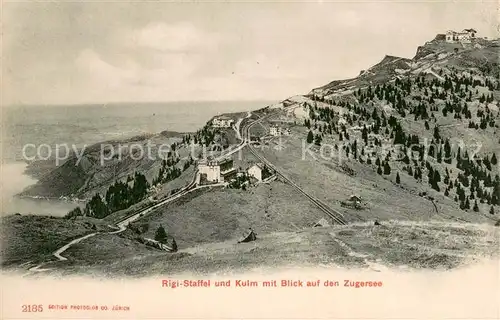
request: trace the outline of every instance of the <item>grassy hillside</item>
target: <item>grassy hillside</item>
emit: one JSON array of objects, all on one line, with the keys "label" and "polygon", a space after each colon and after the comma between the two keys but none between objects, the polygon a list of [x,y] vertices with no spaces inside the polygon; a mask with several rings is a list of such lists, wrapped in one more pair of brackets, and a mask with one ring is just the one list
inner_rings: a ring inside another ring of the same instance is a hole
[{"label": "grassy hillside", "polygon": [[311,228],[296,232],[276,232],[258,235],[257,241],[238,245],[232,240],[199,245],[181,250],[174,254],[149,249],[125,236],[110,236],[94,237],[70,249],[67,254],[73,259],[72,263],[59,263],[58,268],[51,271],[55,274],[70,274],[81,272],[97,276],[106,275],[113,277],[132,276],[170,275],[178,273],[229,273],[258,268],[262,270],[293,266],[311,266],[359,268],[368,268],[381,271],[386,268],[425,269],[451,269],[487,258],[498,258],[498,229],[484,225],[458,224],[447,222],[411,222],[389,221],[380,226],[365,223],[342,226]]},{"label": "grassy hillside", "polygon": [[[451,44],[435,39],[418,48],[412,59],[389,56],[354,79],[338,80],[313,90],[307,96],[294,96],[274,106],[255,111],[242,125],[272,112],[277,114],[252,128],[251,136],[262,138],[254,148],[308,193],[341,212],[350,225],[319,228],[310,227],[325,215],[295,189],[279,180],[242,189],[218,188],[198,190],[143,217],[131,229],[119,235],[99,235],[71,247],[67,253],[71,261],[53,264],[62,273],[78,271],[133,275],[188,271],[203,272],[304,263],[378,268],[382,265],[415,268],[451,268],[483,256],[490,257],[497,253],[498,233],[492,226],[497,220],[500,209],[500,72],[498,66],[498,41],[476,40],[470,44]],[[135,159],[127,151],[99,165],[99,145],[90,148],[78,165],[73,159],[43,176],[38,184],[27,190],[24,194],[89,196],[97,192],[104,194],[111,183],[140,171],[152,185],[139,201],[106,217],[101,223],[115,223],[125,216],[142,209],[187,184],[194,174],[194,167],[188,159],[193,144],[195,157],[200,154],[203,146],[216,153],[239,142],[233,129],[213,128],[209,122],[197,132],[178,139],[167,171],[180,172],[172,178],[158,180],[162,160]],[[71,230],[67,220],[30,220],[25,236],[19,218],[10,218],[14,244],[8,253],[14,263],[45,256],[65,239],[84,233],[88,225],[78,219]],[[181,252],[170,254],[153,249],[137,241],[137,237],[153,238],[160,224],[175,238]],[[233,156],[235,168],[245,170],[258,160],[244,149]],[[236,245],[236,241],[250,226],[256,230],[259,240],[255,243]],[[269,137],[269,126],[276,123],[291,129],[291,136]],[[133,140],[143,145],[150,139],[157,143],[172,143],[172,136],[157,135]],[[48,236],[45,229],[35,236],[45,223],[49,231],[61,227]],[[40,257],[29,251],[30,243],[38,250]],[[230,114],[235,121],[247,114]],[[372,226],[374,220],[382,221],[382,226]],[[351,200],[353,195],[360,198],[359,202]]]},{"label": "grassy hillside", "polygon": [[305,227],[311,226],[324,216],[320,211],[288,185],[276,181],[269,184],[261,184],[248,190],[215,188],[208,191],[202,191],[189,195],[178,201],[160,208],[142,219],[139,224],[149,224],[148,230],[143,236],[153,238],[156,230],[160,224],[164,226],[169,234],[175,238],[180,249],[199,243],[206,243],[231,239],[236,240],[251,226],[259,233],[267,233],[275,231],[289,231],[300,230]]},{"label": "grassy hillside", "polygon": [[[495,220],[500,209],[500,179],[499,174],[500,160],[500,83],[498,79],[498,42],[479,39],[470,45],[452,44],[434,40],[419,48],[416,55],[412,60],[387,57],[379,64],[369,69],[373,81],[366,83],[366,72],[354,79],[332,83],[312,91],[310,95],[296,99],[294,115],[301,115],[302,129],[295,128],[291,137],[282,138],[285,148],[279,152],[273,147],[263,150],[263,154],[282,168],[305,189],[336,206],[352,193],[358,194],[367,201],[366,210],[346,211],[351,219],[365,219],[371,215],[387,218],[423,219],[437,213],[439,218],[453,216],[463,221],[482,221]],[[303,144],[309,135],[312,155],[302,159]],[[407,69],[396,65],[405,62]],[[278,139],[274,139],[274,145],[279,144]],[[393,210],[382,210],[386,206]],[[326,153],[326,159],[320,155]]]},{"label": "grassy hillside", "polygon": [[1,235],[1,251],[2,267],[17,267],[23,263],[34,264],[44,260],[51,260],[53,252],[73,239],[92,233],[105,230],[110,230],[103,223],[98,220],[89,218],[79,218],[75,220],[44,216],[33,216],[10,215],[0,218],[0,224],[2,228]]},{"label": "grassy hillside", "polygon": [[[124,140],[108,141],[93,145],[86,148],[80,161],[74,153],[60,166],[51,168],[44,165],[43,175],[39,177],[39,181],[22,192],[21,195],[30,196],[55,197],[66,196],[82,198],[90,197],[97,192],[103,193],[113,183],[117,180],[125,178],[136,171],[142,172],[151,180],[158,173],[162,159],[158,155],[158,146],[164,144],[169,145],[182,140],[182,136],[171,137],[164,134],[147,136],[140,136]],[[150,146],[152,159],[147,158],[148,142]],[[140,157],[139,145],[147,156]],[[36,162],[31,165],[31,168],[38,167]],[[35,169],[29,169],[28,172],[34,171]]]}]

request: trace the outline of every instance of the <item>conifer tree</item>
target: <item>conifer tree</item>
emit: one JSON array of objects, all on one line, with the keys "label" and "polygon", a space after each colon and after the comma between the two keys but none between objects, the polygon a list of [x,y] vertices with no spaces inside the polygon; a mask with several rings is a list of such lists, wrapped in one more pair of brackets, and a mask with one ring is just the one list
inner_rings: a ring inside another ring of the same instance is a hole
[{"label": "conifer tree", "polygon": [[391,173],[391,169],[389,164],[386,160],[384,163],[384,175],[389,175]]},{"label": "conifer tree", "polygon": [[93,217],[99,219],[106,217],[109,213],[108,207],[106,205],[99,194],[97,192],[86,205],[85,209],[84,210],[84,215],[87,216]]},{"label": "conifer tree", "polygon": [[82,209],[81,211],[80,207],[76,207],[76,208],[70,211],[64,216],[66,219],[75,218],[79,216],[82,216],[83,214]]},{"label": "conifer tree", "polygon": [[434,133],[433,136],[436,141],[439,141],[440,139],[439,127],[436,125],[434,129]]},{"label": "conifer tree", "polygon": [[448,139],[446,139],[444,146],[444,155],[445,159],[444,159],[446,163],[451,164],[451,146]]},{"label": "conifer tree", "polygon": [[155,240],[161,243],[165,244],[167,241],[167,234],[163,226],[161,225],[157,228],[154,239]]},{"label": "conifer tree", "polygon": [[479,212],[479,208],[477,202],[477,200],[475,200],[475,203],[473,208],[474,212]]},{"label": "conifer tree", "polygon": [[307,143],[309,143],[309,144],[313,142],[314,137],[312,131],[309,131],[307,137]]},{"label": "conifer tree", "polygon": [[172,239],[172,248],[173,252],[177,252],[178,250],[177,244],[175,240],[176,239]]},{"label": "conifer tree", "polygon": [[315,136],[315,140],[314,141],[315,145],[319,146],[321,145],[321,141],[322,141],[321,137],[319,134]]}]

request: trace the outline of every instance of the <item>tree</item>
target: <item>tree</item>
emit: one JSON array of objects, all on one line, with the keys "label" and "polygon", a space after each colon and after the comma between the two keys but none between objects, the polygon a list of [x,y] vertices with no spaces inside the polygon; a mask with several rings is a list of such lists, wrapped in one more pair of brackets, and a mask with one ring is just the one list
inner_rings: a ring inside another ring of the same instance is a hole
[{"label": "tree", "polygon": [[479,212],[479,208],[477,202],[477,201],[476,199],[474,204],[473,211],[475,212]]},{"label": "tree", "polygon": [[379,164],[377,171],[378,174],[381,175],[382,175],[382,170]]},{"label": "tree", "polygon": [[318,133],[318,135],[316,135],[314,141],[315,145],[319,146],[321,145],[321,141],[322,141],[321,137]]},{"label": "tree", "polygon": [[496,155],[494,152],[491,158],[490,162],[492,165],[496,165],[497,164],[497,160]]},{"label": "tree", "polygon": [[396,176],[396,183],[399,184],[400,184],[400,180],[399,171]]},{"label": "tree", "polygon": [[445,157],[444,161],[449,164],[451,164],[452,160],[451,151],[451,146],[448,139],[446,139],[444,146],[444,157]]},{"label": "tree", "polygon": [[161,224],[157,229],[155,235],[154,239],[159,242],[163,244],[165,244],[167,241],[167,234],[165,230]]},{"label": "tree", "polygon": [[132,192],[132,197],[133,203],[136,203],[140,201],[147,195],[147,191],[149,187],[149,185],[146,178],[143,174],[139,173],[135,173],[134,182],[131,192]]},{"label": "tree", "polygon": [[440,138],[439,127],[436,125],[434,129],[434,133],[433,135],[435,140],[439,141]]},{"label": "tree", "polygon": [[105,217],[109,214],[109,210],[105,203],[103,201],[100,195],[97,192],[86,205],[84,211],[84,215],[87,216],[96,218],[101,219]]},{"label": "tree", "polygon": [[83,216],[83,213],[79,206],[75,208],[68,212],[65,216],[66,219],[75,218],[78,216]]},{"label": "tree", "polygon": [[489,213],[493,215],[495,213],[493,205],[490,207]]},{"label": "tree", "polygon": [[391,173],[391,169],[388,162],[386,160],[384,163],[384,173],[385,175],[389,175]]},{"label": "tree", "polygon": [[366,125],[364,125],[362,131],[362,138],[364,141],[366,145],[368,142],[368,131],[366,127]]},{"label": "tree", "polygon": [[456,155],[457,164],[458,165],[456,165],[458,169],[461,169],[462,162],[461,153],[461,148],[459,147],[457,151],[457,157]]},{"label": "tree", "polygon": [[313,142],[314,138],[314,136],[312,132],[313,131],[309,131],[307,137],[307,143],[309,143],[309,144]]},{"label": "tree", "polygon": [[465,209],[470,209],[470,203],[469,198],[466,198],[465,203]]},{"label": "tree", "polygon": [[172,248],[173,252],[177,252],[178,249],[175,239],[172,239]]}]

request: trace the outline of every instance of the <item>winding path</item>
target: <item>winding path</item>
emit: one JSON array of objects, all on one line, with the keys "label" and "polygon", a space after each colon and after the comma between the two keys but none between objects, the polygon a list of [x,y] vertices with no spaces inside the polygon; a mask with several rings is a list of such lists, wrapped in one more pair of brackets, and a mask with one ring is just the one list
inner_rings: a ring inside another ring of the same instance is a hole
[{"label": "winding path", "polygon": [[[72,246],[84,240],[95,236],[99,234],[118,234],[126,230],[129,223],[133,222],[156,209],[166,204],[176,200],[193,191],[205,188],[209,188],[227,185],[227,183],[222,183],[198,186],[196,183],[197,171],[192,180],[188,185],[169,197],[160,202],[123,219],[116,224],[116,226],[108,225],[116,230],[104,233],[96,232],[78,238],[71,241],[54,252],[53,255],[60,261],[65,261],[69,259],[61,255]],[[250,150],[256,157],[269,166],[280,176],[293,186],[333,219],[336,222],[340,224],[346,224],[343,215],[339,212],[329,207],[317,199],[308,194],[301,188],[288,178],[281,173],[275,166],[262,156],[256,152],[249,142],[250,140],[250,130],[253,125],[261,123],[264,119],[268,118],[275,113],[272,113],[252,122],[241,128],[241,124],[243,120],[250,117],[252,113],[248,112],[247,117],[239,119],[235,127],[238,133],[238,137],[241,141],[239,145],[234,149],[220,156],[219,158],[226,157],[242,149],[248,144]],[[42,263],[29,269],[30,272],[41,272],[51,270],[40,268],[47,263]]]},{"label": "winding path", "polygon": [[[142,210],[135,214],[124,219],[117,224],[117,226],[108,226],[112,228],[116,228],[116,230],[114,231],[102,233],[98,232],[92,233],[73,240],[71,241],[54,252],[53,255],[60,261],[65,261],[69,259],[61,255],[73,245],[78,243],[84,240],[95,236],[99,234],[117,234],[122,232],[126,230],[128,224],[149,213],[155,209],[170,202],[174,201],[187,194],[199,189],[217,187],[226,185],[226,183],[220,183],[216,184],[199,186],[195,186],[194,179],[189,185],[179,191],[175,194],[164,200],[146,209]],[[42,269],[41,267],[47,263],[47,262],[36,265],[28,270],[30,272],[42,272],[52,270],[50,269]]]},{"label": "winding path", "polygon": [[[79,243],[84,240],[95,236],[99,234],[118,234],[125,231],[129,223],[133,222],[156,209],[166,204],[176,200],[187,194],[196,190],[227,185],[227,183],[219,183],[215,184],[198,186],[196,183],[197,172],[196,171],[193,179],[188,185],[169,197],[158,203],[125,218],[117,223],[116,226],[108,225],[108,227],[116,229],[114,231],[102,233],[98,232],[92,233],[78,238],[71,241],[54,252],[53,255],[60,261],[66,261],[69,259],[61,255],[73,245]],[[241,142],[237,147],[222,155],[218,158],[226,157],[240,150],[246,146],[247,142],[246,140],[242,139],[240,131],[240,126],[243,120],[252,116],[252,114],[249,110],[245,118],[240,118],[237,123],[235,129]],[[41,269],[41,267],[47,263],[41,263],[29,269],[30,272],[41,272],[51,270],[49,269]]]},{"label": "winding path", "polygon": [[252,115],[251,111],[248,111],[247,116],[243,118],[239,118],[234,128],[239,139],[242,140],[241,129],[240,131],[241,124],[243,120],[248,118],[252,116]]},{"label": "winding path", "polygon": [[78,243],[86,239],[94,236],[98,234],[99,233],[93,233],[76,239],[72,241],[60,248],[55,252],[52,254],[61,261],[68,260],[68,259],[60,255],[62,253],[68,249],[68,248],[74,244]]}]

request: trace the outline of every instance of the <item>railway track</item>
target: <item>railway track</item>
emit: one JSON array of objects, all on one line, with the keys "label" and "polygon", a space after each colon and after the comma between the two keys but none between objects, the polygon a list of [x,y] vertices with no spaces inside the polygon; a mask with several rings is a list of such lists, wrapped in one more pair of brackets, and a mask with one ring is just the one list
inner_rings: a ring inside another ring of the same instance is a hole
[{"label": "railway track", "polygon": [[289,178],[282,173],[271,163],[265,158],[259,154],[254,150],[250,144],[249,146],[250,150],[254,156],[273,170],[279,176],[303,195],[307,198],[321,210],[329,216],[332,220],[338,224],[342,225],[346,225],[347,223],[342,214],[339,212],[331,208],[319,200],[305,192],[304,190]]},{"label": "railway track", "polygon": [[297,191],[306,197],[322,211],[326,214],[336,223],[342,225],[346,225],[347,222],[342,214],[336,210],[331,208],[327,205],[322,202],[318,199],[312,196],[306,192],[299,186],[289,178],[277,169],[271,162],[261,155],[255,150],[251,144],[250,139],[250,131],[251,127],[259,123],[265,119],[270,117],[276,113],[271,113],[249,124],[242,130],[243,132],[242,136],[245,140],[245,135],[248,142],[248,146],[251,152],[255,157],[275,171],[278,176],[279,176],[289,184],[294,187]]},{"label": "railway track", "polygon": [[196,171],[190,183],[181,189],[169,196],[150,206],[139,211],[141,212],[137,213],[133,213],[122,218],[115,222],[115,224],[119,225],[123,223],[125,221],[137,215],[148,211],[158,207],[165,203],[172,201],[173,201],[172,198],[178,198],[188,193],[194,188],[196,187],[196,179],[197,171]]}]

